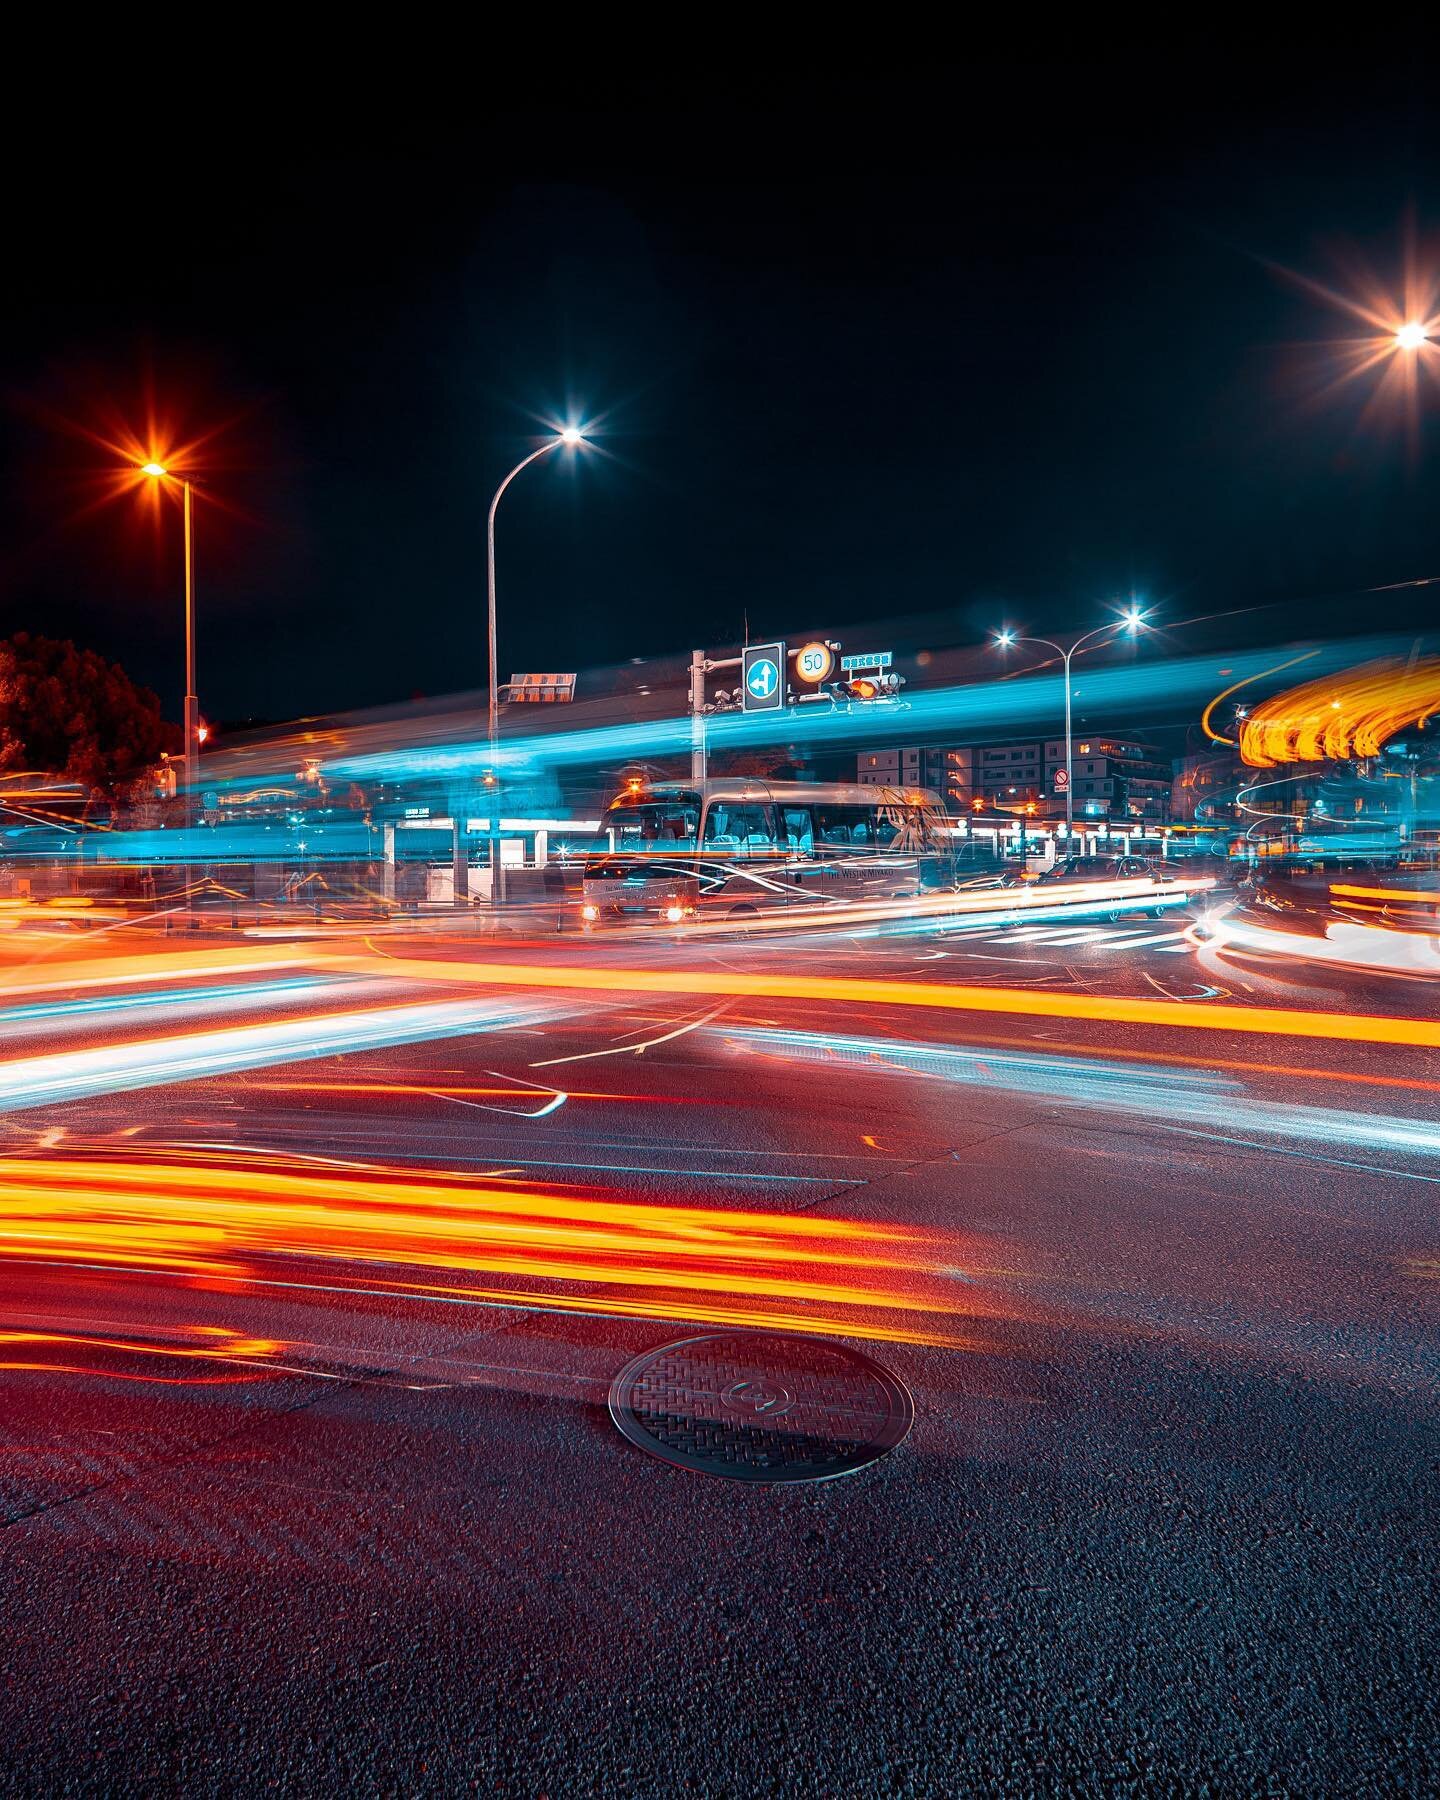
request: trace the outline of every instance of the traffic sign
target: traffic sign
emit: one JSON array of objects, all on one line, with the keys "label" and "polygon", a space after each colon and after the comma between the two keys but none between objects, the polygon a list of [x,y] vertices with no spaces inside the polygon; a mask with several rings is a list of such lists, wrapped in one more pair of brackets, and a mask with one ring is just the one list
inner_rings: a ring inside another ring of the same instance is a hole
[{"label": "traffic sign", "polygon": [[892,651],[867,653],[844,656],[841,660],[841,672],[849,672],[854,670],[891,667]]},{"label": "traffic sign", "polygon": [[796,653],[796,672],[800,679],[813,684],[822,683],[834,668],[834,654],[826,643],[816,641],[805,645]]},{"label": "traffic sign", "polygon": [[1056,791],[1063,792],[1067,790],[1070,784],[1069,772],[1063,768],[1058,768],[1054,774],[1054,787]]},{"label": "traffic sign", "polygon": [[783,642],[746,647],[742,660],[742,705],[745,712],[778,710],[783,707],[785,695],[784,671],[786,666],[786,654]]}]

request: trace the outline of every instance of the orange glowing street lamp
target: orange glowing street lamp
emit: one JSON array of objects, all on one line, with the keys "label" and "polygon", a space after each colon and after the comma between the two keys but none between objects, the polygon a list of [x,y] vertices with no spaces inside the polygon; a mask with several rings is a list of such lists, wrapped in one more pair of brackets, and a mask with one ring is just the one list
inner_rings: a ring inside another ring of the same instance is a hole
[{"label": "orange glowing street lamp", "polygon": [[173,476],[161,462],[152,460],[141,465],[141,473],[150,478],[162,481],[177,479],[181,482],[183,501],[185,637],[184,753],[185,821],[187,825],[193,823],[196,789],[198,785],[198,754],[202,736],[196,688],[195,657],[192,499],[191,483],[187,478]]},{"label": "orange glowing street lamp", "polygon": [[1428,341],[1429,334],[1424,323],[1410,321],[1401,325],[1395,332],[1395,344],[1398,349],[1409,352],[1420,351]]}]

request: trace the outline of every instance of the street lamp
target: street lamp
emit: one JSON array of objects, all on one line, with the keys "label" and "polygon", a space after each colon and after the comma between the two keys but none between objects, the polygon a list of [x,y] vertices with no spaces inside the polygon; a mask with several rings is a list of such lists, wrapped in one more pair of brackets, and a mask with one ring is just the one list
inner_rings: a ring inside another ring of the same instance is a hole
[{"label": "street lamp", "polygon": [[1096,628],[1075,639],[1068,647],[1047,638],[1018,634],[1007,627],[994,633],[995,647],[1004,650],[1026,642],[1054,650],[1063,660],[1065,687],[1065,758],[1066,778],[1065,803],[1067,854],[1072,847],[1073,829],[1073,794],[1074,788],[1072,722],[1071,661],[1076,651],[1084,645],[1108,632],[1126,631],[1133,636],[1146,625],[1146,614],[1132,602],[1119,619]]},{"label": "street lamp", "polygon": [[173,476],[163,464],[152,460],[141,465],[141,474],[156,480],[180,479],[182,488],[183,503],[185,634],[185,685],[183,726],[184,738],[185,820],[187,826],[193,823],[196,787],[198,783],[198,750],[201,737],[195,674],[194,588],[193,565],[192,493],[190,480]]},{"label": "street lamp", "polygon": [[[488,740],[490,768],[497,773],[488,808],[488,833],[492,907],[504,899],[504,881],[499,832],[500,786],[498,778],[498,659],[496,589],[495,525],[498,504],[509,485],[526,467],[560,447],[577,448],[587,440],[583,428],[572,425],[565,427],[523,459],[502,479],[490,503],[487,524],[488,678]],[[454,904],[461,905],[468,897],[468,869],[462,835],[463,820],[456,818],[454,825]]]},{"label": "street lamp", "polygon": [[1398,349],[1410,352],[1419,351],[1428,342],[1428,334],[1425,324],[1411,321],[1400,326],[1395,333],[1395,344]]}]

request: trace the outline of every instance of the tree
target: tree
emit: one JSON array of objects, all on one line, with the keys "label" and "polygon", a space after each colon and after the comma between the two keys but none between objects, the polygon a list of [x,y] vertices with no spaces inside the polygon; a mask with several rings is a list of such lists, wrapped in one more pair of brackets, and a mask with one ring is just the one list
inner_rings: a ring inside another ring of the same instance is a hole
[{"label": "tree", "polygon": [[157,695],[134,684],[119,666],[90,651],[81,651],[71,642],[21,632],[0,643],[0,774],[26,769],[84,784],[93,792],[112,796],[152,768],[164,751],[179,749],[180,731],[163,720]]}]

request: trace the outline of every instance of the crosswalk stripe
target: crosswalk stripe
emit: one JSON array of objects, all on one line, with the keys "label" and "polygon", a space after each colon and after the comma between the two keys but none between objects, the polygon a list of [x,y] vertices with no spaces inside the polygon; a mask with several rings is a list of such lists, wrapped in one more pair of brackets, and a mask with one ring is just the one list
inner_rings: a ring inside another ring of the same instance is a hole
[{"label": "crosswalk stripe", "polygon": [[[981,940],[999,943],[1037,945],[1057,942],[1056,934],[1053,928],[1030,927],[1022,929],[989,933]],[[1060,940],[1064,939],[1069,933],[1062,930],[1060,934]]]},{"label": "crosswalk stripe", "polygon": [[1057,943],[1099,938],[1108,935],[1104,930],[1093,925],[1079,927],[1072,925],[1051,925],[1047,926],[1035,926],[988,934],[986,941],[1037,943]]},{"label": "crosswalk stripe", "polygon": [[1123,938],[1118,938],[1113,941],[1122,942],[1131,947],[1151,946],[1165,944],[1173,945],[1183,934],[1174,930],[1137,936],[1128,934]]},{"label": "crosswalk stripe", "polygon": [[1172,930],[1157,932],[1118,931],[1101,927],[1031,927],[985,934],[979,941],[999,943],[1059,946],[1093,943],[1109,948],[1158,947],[1189,950],[1183,932]]}]

